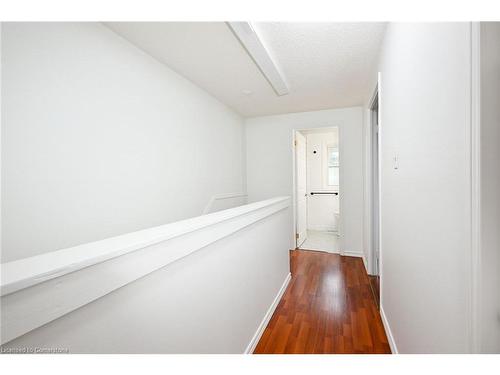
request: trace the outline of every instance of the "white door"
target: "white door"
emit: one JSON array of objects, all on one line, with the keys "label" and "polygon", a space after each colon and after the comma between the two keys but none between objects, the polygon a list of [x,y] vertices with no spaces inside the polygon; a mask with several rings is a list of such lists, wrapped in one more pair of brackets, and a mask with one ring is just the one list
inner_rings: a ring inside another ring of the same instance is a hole
[{"label": "white door", "polygon": [[298,248],[305,240],[307,236],[307,179],[306,162],[307,158],[306,149],[306,138],[298,132],[295,133],[295,147],[296,169],[296,191],[297,203],[296,238],[296,247]]}]

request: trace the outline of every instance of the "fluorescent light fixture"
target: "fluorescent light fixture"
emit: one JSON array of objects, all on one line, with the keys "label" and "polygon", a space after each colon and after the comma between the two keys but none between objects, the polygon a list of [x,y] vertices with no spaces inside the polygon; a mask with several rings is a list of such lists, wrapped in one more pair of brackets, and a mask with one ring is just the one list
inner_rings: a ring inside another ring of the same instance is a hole
[{"label": "fluorescent light fixture", "polygon": [[228,22],[228,25],[252,58],[256,64],[273,88],[277,95],[281,96],[289,93],[289,89],[281,73],[255,31],[252,27],[250,22]]}]

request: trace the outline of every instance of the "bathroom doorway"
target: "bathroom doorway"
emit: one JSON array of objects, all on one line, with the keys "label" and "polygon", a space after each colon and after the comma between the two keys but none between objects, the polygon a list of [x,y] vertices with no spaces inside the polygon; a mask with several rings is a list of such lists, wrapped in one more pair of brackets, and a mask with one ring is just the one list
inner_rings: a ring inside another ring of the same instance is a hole
[{"label": "bathroom doorway", "polygon": [[299,130],[294,130],[294,156],[295,234],[295,244],[298,249],[329,252],[330,253],[340,253],[340,212],[339,207],[340,179],[339,127]]}]

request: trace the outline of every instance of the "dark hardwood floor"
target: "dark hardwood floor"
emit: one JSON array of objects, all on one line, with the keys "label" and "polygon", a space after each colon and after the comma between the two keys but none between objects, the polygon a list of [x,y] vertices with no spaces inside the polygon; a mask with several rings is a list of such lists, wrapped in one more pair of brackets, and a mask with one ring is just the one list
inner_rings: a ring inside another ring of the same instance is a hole
[{"label": "dark hardwood floor", "polygon": [[388,342],[372,292],[369,279],[361,258],[347,257],[328,253],[304,250],[292,250],[291,255],[291,268],[292,278],[288,287],[255,349],[254,354],[275,353],[337,353],[341,354],[356,353],[390,353]]},{"label": "dark hardwood floor", "polygon": [[374,298],[376,305],[379,310],[380,307],[380,276],[368,275],[371,288]]}]

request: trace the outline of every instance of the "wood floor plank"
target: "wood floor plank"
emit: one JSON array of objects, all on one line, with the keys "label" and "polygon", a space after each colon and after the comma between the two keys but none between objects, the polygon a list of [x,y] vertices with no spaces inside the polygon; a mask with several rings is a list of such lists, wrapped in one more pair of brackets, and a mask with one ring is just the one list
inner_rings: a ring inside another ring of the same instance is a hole
[{"label": "wood floor plank", "polygon": [[389,345],[370,283],[370,279],[367,275],[361,258],[349,257],[315,251],[301,250],[292,250],[290,254],[292,279],[253,353],[259,354],[296,353],[332,353],[390,353]]}]

